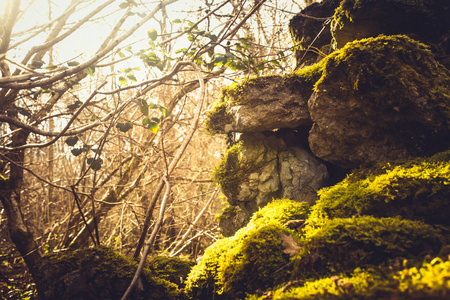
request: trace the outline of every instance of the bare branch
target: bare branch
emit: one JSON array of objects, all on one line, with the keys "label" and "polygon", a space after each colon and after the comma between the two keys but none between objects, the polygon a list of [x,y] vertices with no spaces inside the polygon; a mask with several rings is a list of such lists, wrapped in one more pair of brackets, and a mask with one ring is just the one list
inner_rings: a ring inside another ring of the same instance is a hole
[{"label": "bare branch", "polygon": [[28,172],[38,179],[39,180],[53,187],[61,189],[66,191],[71,192],[71,190],[63,186],[60,186],[52,183],[41,177],[35,173],[35,172],[28,168],[22,165],[18,164],[6,156],[1,153],[0,152],[0,156],[5,160],[12,164],[13,164],[22,169]]},{"label": "bare branch", "polygon": [[103,82],[98,88],[94,90],[85,102],[78,109],[74,114],[73,116],[66,125],[62,131],[57,134],[55,138],[50,141],[46,143],[40,144],[28,144],[16,147],[0,147],[0,149],[2,149],[12,151],[20,150],[30,148],[39,148],[46,147],[54,143],[61,137],[62,137],[81,112],[95,96],[100,88],[106,84],[108,82]]},{"label": "bare branch", "polygon": [[50,78],[46,79],[38,80],[34,82],[28,83],[14,83],[0,84],[0,87],[6,88],[17,89],[29,89],[34,87],[45,86],[50,85],[62,79],[83,71],[85,69],[93,65],[131,35],[144,24],[152,18],[161,8],[170,4],[179,1],[177,0],[164,0],[158,4],[156,8],[152,11],[139,22],[138,22],[129,30],[121,36],[113,41],[106,47],[101,50],[94,56],[90,59],[83,63],[77,66],[67,70],[58,73]]},{"label": "bare branch", "polygon": [[[191,140],[197,128],[203,105],[205,98],[205,90],[204,79],[202,76],[201,70],[199,68],[195,63],[189,62],[196,72],[199,80],[201,90],[199,99],[200,98],[192,125],[183,142],[179,149],[178,149],[167,170],[165,176],[169,176],[173,171],[178,163]],[[153,210],[156,204],[156,202],[163,188],[165,183],[163,177],[155,191],[153,195],[149,206],[147,210],[142,232],[137,246],[133,257],[138,257],[139,254],[142,247],[149,228]]]},{"label": "bare branch", "polygon": [[0,35],[0,54],[6,52],[8,48],[10,42],[11,34],[13,28],[17,17],[20,11],[20,0],[8,0],[7,3],[2,22],[1,30]]}]

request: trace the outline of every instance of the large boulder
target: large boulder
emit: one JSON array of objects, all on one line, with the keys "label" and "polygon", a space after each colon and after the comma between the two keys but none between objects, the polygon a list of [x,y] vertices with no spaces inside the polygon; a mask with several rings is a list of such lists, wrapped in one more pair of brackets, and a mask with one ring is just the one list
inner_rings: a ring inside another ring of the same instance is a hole
[{"label": "large boulder", "polygon": [[311,126],[311,120],[309,115],[307,102],[312,93],[313,84],[320,78],[320,67],[313,66],[285,76],[269,76],[252,78],[223,89],[221,97],[212,110],[207,113],[207,119],[205,123],[207,131],[213,134],[218,133],[241,132],[255,132],[268,131],[280,128],[295,128],[301,126]]},{"label": "large boulder", "polygon": [[349,43],[341,50],[330,55],[324,63],[323,77],[316,83],[316,90],[309,102],[310,115],[314,123],[309,136],[309,141],[312,152],[318,157],[335,165],[348,169],[377,162],[417,156],[430,155],[447,149],[450,145],[450,72],[436,61],[433,55],[426,46],[405,36],[379,36]]},{"label": "large boulder", "polygon": [[444,0],[343,0],[336,11],[331,28],[331,32],[334,38],[336,48],[340,48],[344,47],[346,43],[363,38],[375,37],[381,34],[388,35],[405,34],[412,38],[433,46],[432,47],[439,59],[449,68],[448,61],[445,57],[450,54],[449,40],[450,32],[450,1]]},{"label": "large boulder", "polygon": [[320,52],[328,54],[332,40],[332,36],[330,30],[330,21],[334,14],[335,10],[339,5],[342,0],[324,0],[324,1],[314,3],[308,6],[290,20],[289,27],[291,35],[294,45],[296,45],[295,54],[297,64],[297,68],[315,63],[324,57]]}]

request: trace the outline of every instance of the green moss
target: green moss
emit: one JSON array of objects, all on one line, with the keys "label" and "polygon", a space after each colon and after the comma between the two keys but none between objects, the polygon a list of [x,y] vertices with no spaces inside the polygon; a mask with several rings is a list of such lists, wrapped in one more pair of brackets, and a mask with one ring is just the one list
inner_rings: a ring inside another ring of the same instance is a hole
[{"label": "green moss", "polygon": [[256,77],[251,77],[222,89],[219,99],[216,103],[212,110],[206,113],[205,130],[211,134],[223,134],[233,130],[232,128],[234,120],[230,110],[231,107],[241,104],[248,90],[252,89],[258,89],[270,87],[274,90],[287,88],[294,92],[299,93],[304,99],[308,99],[312,93],[314,84],[321,76],[323,65],[321,62],[311,66],[303,68],[295,72],[286,75],[281,78],[276,75]]},{"label": "green moss", "polygon": [[269,203],[264,207],[259,209],[252,217],[249,223],[250,226],[259,226],[263,224],[266,224],[272,221],[275,221],[281,224],[285,224],[287,221],[292,220],[307,219],[309,212],[309,204],[305,202],[297,202],[292,200],[286,199],[276,199]]},{"label": "green moss", "polygon": [[[369,38],[349,43],[344,48],[329,55],[324,61],[324,69],[321,77],[314,86],[317,91],[342,94],[343,91],[348,91],[353,93],[365,102],[359,104],[361,108],[389,111],[397,110],[407,112],[422,119],[428,113],[427,108],[436,106],[437,111],[433,120],[428,120],[428,124],[439,127],[446,123],[450,116],[450,108],[448,104],[450,100],[448,87],[450,83],[450,72],[444,67],[435,61],[427,46],[402,35],[395,36],[380,36],[376,38]],[[417,108],[411,107],[412,101],[417,95],[421,95],[426,103],[417,103]],[[335,81],[340,78],[348,78],[345,82],[339,84]],[[423,109],[419,112],[413,111],[418,108]]]},{"label": "green moss", "polygon": [[233,198],[239,194],[240,188],[240,184],[248,179],[248,175],[250,174],[250,170],[249,166],[241,161],[241,153],[242,143],[238,143],[228,148],[226,153],[219,163],[215,168],[213,172],[213,181],[218,184],[222,186],[222,190],[231,192],[231,194],[225,196],[229,198]]},{"label": "green moss", "polygon": [[450,216],[450,207],[448,202],[450,198],[450,150],[428,158],[422,158],[399,164],[380,164],[370,169],[362,170],[350,175],[341,182],[332,187],[326,188],[319,191],[320,198],[312,209],[311,218],[313,220],[324,216],[331,219],[336,217],[343,218],[358,215],[369,215],[383,217],[401,216],[411,219],[423,220],[428,223],[450,225],[449,214]]},{"label": "green moss", "polygon": [[188,278],[186,290],[190,298],[195,299],[229,298],[234,299],[242,299],[246,293],[250,293],[256,290],[271,287],[288,279],[290,274],[285,269],[280,273],[281,268],[289,264],[289,256],[283,253],[284,249],[281,234],[295,236],[295,233],[282,225],[288,220],[299,217],[303,218],[307,215],[308,209],[307,204],[297,202],[290,200],[276,200],[255,214],[247,226],[241,229],[232,237],[221,239],[207,249],[200,263],[194,267]]},{"label": "green moss", "polygon": [[186,285],[186,291],[191,299],[212,299],[214,294],[220,299],[229,297],[238,299],[244,297],[246,293],[251,293],[258,289],[271,287],[284,281],[289,278],[289,274],[285,272],[276,272],[289,262],[289,256],[283,253],[281,234],[292,235],[292,231],[277,222],[272,222],[257,228],[248,226],[239,230],[234,236],[220,240],[207,249],[200,263],[194,267],[188,278]]},{"label": "green moss", "polygon": [[222,209],[222,213],[221,214],[216,216],[217,220],[220,222],[221,220],[230,219],[234,218],[240,210],[239,207],[230,205]]},{"label": "green moss", "polygon": [[[274,291],[271,299],[276,300],[288,300],[331,299],[401,299],[447,299],[450,289],[450,282],[448,279],[450,275],[450,261],[437,258],[429,262],[424,262],[421,266],[410,268],[406,268],[400,271],[390,271],[386,269],[374,268],[365,269],[357,268],[350,276],[343,274],[337,277],[306,281],[302,286],[287,288],[280,288]],[[254,295],[247,300],[264,299],[265,298]]]},{"label": "green moss", "polygon": [[192,261],[174,257],[158,256],[153,258],[146,266],[149,270],[151,274],[168,281],[178,285],[182,284],[187,277],[192,268],[196,264]]},{"label": "green moss", "polygon": [[[41,286],[43,291],[49,292],[49,296],[41,295],[47,299],[56,299],[65,296],[69,296],[65,290],[71,290],[75,291],[77,287],[66,286],[66,282],[62,280],[65,276],[74,272],[78,272],[80,277],[78,284],[82,288],[78,293],[82,293],[86,292],[95,294],[98,299],[120,299],[130,283],[134,275],[137,268],[137,262],[116,252],[110,248],[101,246],[99,247],[48,255],[43,260],[37,271],[37,278],[40,278],[37,286]],[[178,297],[179,291],[176,285],[152,274],[148,269],[144,269],[142,280],[143,289],[139,292],[139,296],[135,294],[136,299],[174,299]]]},{"label": "green moss", "polygon": [[319,274],[329,274],[339,271],[351,270],[359,266],[384,264],[387,260],[399,257],[410,259],[417,259],[429,254],[438,254],[442,246],[441,232],[428,225],[418,221],[403,220],[396,218],[376,218],[369,216],[349,218],[340,218],[324,221],[320,225],[314,224],[308,224],[304,230],[304,235],[300,243],[301,249],[299,253],[294,259],[296,276],[301,277]]},{"label": "green moss", "polygon": [[212,135],[221,133],[225,133],[225,128],[227,124],[231,124],[233,122],[233,118],[227,109],[227,103],[220,100],[215,104],[212,110],[206,113],[206,118],[204,124],[206,132]]}]

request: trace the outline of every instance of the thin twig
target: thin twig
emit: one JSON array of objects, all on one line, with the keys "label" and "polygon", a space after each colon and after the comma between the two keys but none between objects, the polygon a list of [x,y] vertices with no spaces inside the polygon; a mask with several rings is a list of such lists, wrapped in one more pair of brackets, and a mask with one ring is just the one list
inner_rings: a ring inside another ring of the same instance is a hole
[{"label": "thin twig", "polygon": [[215,198],[217,195],[219,191],[219,187],[216,187],[216,188],[211,196],[204,206],[203,208],[189,227],[181,239],[170,253],[169,256],[174,256],[181,252],[184,247],[180,248],[179,250],[177,249],[180,245],[186,241],[188,235],[202,216],[211,203]]},{"label": "thin twig", "polygon": [[162,224],[164,216],[165,209],[171,190],[170,182],[167,180],[167,175],[163,176],[166,187],[166,191],[161,204],[159,216],[151,235],[148,241],[145,246],[143,255],[141,259],[132,281],[127,289],[125,293],[120,300],[126,300],[129,296],[133,290],[143,270],[146,260],[157,234]]},{"label": "thin twig", "polygon": [[[166,172],[165,176],[169,176],[175,168],[177,164],[181,158],[184,152],[191,140],[197,128],[199,121],[203,105],[205,98],[205,88],[204,79],[201,72],[199,68],[195,63],[191,62],[186,62],[193,67],[197,74],[200,84],[201,93],[200,98],[192,125],[183,142],[179,149],[177,151]],[[144,243],[147,232],[150,225],[150,221],[152,217],[152,213],[155,206],[158,198],[165,184],[163,176],[158,185],[153,195],[148,208],[146,212],[146,216],[140,238],[134,254],[135,258],[139,256],[140,251]]]}]

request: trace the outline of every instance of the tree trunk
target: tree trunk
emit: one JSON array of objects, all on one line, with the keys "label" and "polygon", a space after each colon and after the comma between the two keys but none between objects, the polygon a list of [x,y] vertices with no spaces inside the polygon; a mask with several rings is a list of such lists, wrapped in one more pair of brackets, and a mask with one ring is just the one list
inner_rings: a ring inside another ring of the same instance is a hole
[{"label": "tree trunk", "polygon": [[[11,151],[5,155],[10,164],[10,175],[9,179],[0,181],[0,199],[5,210],[8,222],[9,236],[22,256],[31,273],[34,274],[34,268],[36,264],[41,258],[41,253],[31,232],[25,224],[21,208],[21,200],[20,198],[23,181],[24,171],[22,167],[24,160],[24,150]],[[28,136],[29,135],[21,130],[13,134],[12,142],[10,146],[15,147],[20,146],[25,144]]]}]

